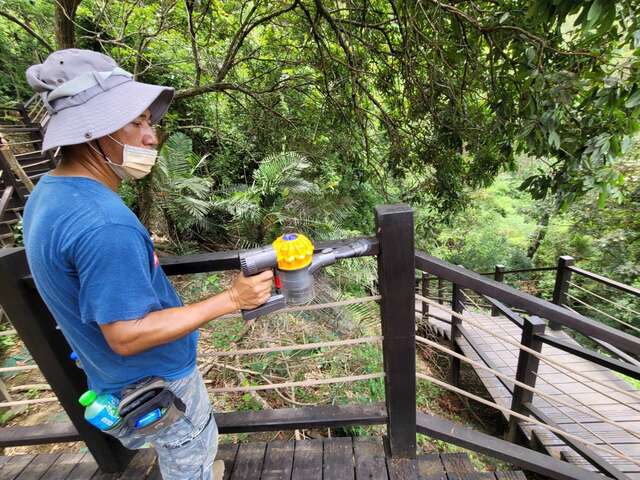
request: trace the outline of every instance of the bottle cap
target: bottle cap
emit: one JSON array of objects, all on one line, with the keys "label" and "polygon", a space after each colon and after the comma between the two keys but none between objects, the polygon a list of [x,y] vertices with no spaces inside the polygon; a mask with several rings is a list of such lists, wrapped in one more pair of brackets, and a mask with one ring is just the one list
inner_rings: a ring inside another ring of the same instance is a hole
[{"label": "bottle cap", "polygon": [[82,394],[79,399],[79,403],[83,406],[86,407],[90,405],[95,401],[97,397],[97,393],[93,390],[89,390]]}]

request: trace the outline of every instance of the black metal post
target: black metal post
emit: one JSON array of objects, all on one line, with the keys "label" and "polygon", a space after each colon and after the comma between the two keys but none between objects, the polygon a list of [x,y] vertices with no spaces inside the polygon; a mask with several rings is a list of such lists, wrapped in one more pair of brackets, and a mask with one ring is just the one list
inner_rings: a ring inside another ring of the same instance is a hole
[{"label": "black metal post", "polygon": [[404,458],[416,458],[416,370],[414,277],[415,267],[413,211],[407,204],[378,206],[375,210],[377,233],[380,249],[378,261],[379,286],[381,297],[381,308],[386,401],[388,420],[388,432],[390,452],[393,457]]},{"label": "black metal post", "polygon": [[438,303],[443,305],[444,301],[444,291],[445,289],[444,280],[442,277],[438,277],[437,285],[438,291]]},{"label": "black metal post", "polygon": [[[462,314],[464,307],[461,288],[458,284],[454,283],[452,285],[452,310],[457,313]],[[461,362],[459,358],[451,357],[450,360],[450,383],[455,386],[460,386],[460,372]],[[451,341],[454,349],[457,353],[461,353],[456,341],[460,334],[459,327],[462,323],[461,319],[453,315],[451,317]]]},{"label": "black metal post", "polygon": [[[429,274],[426,272],[422,272],[421,286],[422,288],[422,296],[428,298],[430,294],[430,283]],[[427,321],[429,316],[429,304],[423,300],[422,305],[422,316],[423,320]]]},{"label": "black metal post", "polygon": [[[542,342],[536,335],[544,333],[546,324],[543,319],[534,316],[524,319],[521,341],[521,345],[540,353],[542,347]],[[532,387],[535,387],[539,363],[539,359],[530,353],[520,349],[516,372],[516,380]],[[523,389],[521,386],[515,385],[513,391],[511,410],[524,414],[527,410],[522,404],[532,402],[533,396],[533,392]],[[511,442],[523,444],[525,440],[518,426],[519,420],[512,416],[509,420],[506,438]]]},{"label": "black metal post", "polygon": [[0,250],[0,303],[17,332],[34,359],[94,458],[104,472],[116,472],[124,470],[134,453],[124,447],[116,439],[101,432],[84,420],[84,412],[78,401],[79,396],[87,389],[86,379],[81,370],[75,366],[69,357],[70,347],[61,332],[56,329],[56,323],[37,291],[22,279],[30,274],[24,248],[5,248]]},{"label": "black metal post", "polygon": [[[497,282],[503,282],[504,280],[504,276],[505,266],[500,264],[499,264],[495,266],[494,276],[494,280]],[[492,316],[496,316],[500,315],[500,312],[498,308],[494,306],[492,306],[491,313]]]},{"label": "black metal post", "polygon": [[[574,263],[574,258],[570,256],[560,256],[558,260],[552,303],[561,306],[567,305],[567,294],[572,273],[568,267],[572,266]],[[562,326],[554,322],[549,322],[549,327],[554,330],[559,330]]]}]

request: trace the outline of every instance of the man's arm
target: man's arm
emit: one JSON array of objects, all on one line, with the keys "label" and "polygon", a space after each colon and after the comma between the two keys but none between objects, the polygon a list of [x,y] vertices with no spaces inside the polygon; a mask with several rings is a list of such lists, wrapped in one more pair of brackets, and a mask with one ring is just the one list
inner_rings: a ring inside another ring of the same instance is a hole
[{"label": "man's arm", "polygon": [[149,349],[178,339],[190,333],[212,320],[226,314],[242,309],[249,309],[254,308],[266,302],[271,294],[271,288],[273,273],[269,271],[250,277],[239,275],[229,289],[219,294],[197,303],[181,307],[169,308],[148,313],[143,319],[119,321],[107,324],[99,324],[107,342],[114,352],[124,356],[134,355]]}]

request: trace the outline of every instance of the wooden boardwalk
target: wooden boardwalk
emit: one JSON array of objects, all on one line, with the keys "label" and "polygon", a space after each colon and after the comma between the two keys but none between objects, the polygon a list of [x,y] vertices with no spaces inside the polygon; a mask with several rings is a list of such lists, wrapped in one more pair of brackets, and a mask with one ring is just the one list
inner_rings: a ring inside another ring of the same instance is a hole
[{"label": "wooden boardwalk", "polygon": [[[625,391],[640,393],[605,367],[590,362],[553,347],[543,344],[542,354],[585,375],[588,378],[559,371],[553,366],[540,362],[536,387],[554,400],[559,399],[569,404],[593,411],[606,418],[618,422],[631,429],[640,431],[640,404],[636,399],[597,384],[594,380]],[[561,428],[592,443],[605,446],[607,441],[621,453],[640,462],[640,439],[618,427],[603,422],[598,418],[543,399],[534,394],[533,405],[537,407]],[[515,379],[519,352],[517,348],[463,321],[461,330],[467,339],[471,339],[473,346],[463,337],[457,342],[463,354]],[[594,467],[548,430],[532,424],[523,424],[523,430],[529,438],[533,437],[554,457],[564,459],[586,469],[596,471]],[[492,317],[466,310],[464,315],[503,336],[511,338],[519,343],[521,339],[521,329],[503,316]],[[477,368],[476,372],[496,403],[509,408],[512,400],[511,390],[490,373]],[[640,480],[640,466],[599,450],[597,453],[633,480]],[[449,337],[449,326],[445,322],[431,319],[431,325],[440,333]],[[564,332],[547,329],[546,333],[570,342],[575,342]],[[430,306],[430,313],[446,318],[451,315],[437,307]]]},{"label": "wooden boardwalk", "polygon": [[[476,472],[466,454],[461,453],[421,455],[413,465],[388,459],[382,439],[373,437],[365,438],[338,437],[336,438],[315,440],[260,442],[220,445],[217,458],[225,461],[225,480],[440,480],[527,480],[521,472]],[[134,459],[126,471],[118,475],[101,473],[90,454],[74,453],[6,456],[0,458],[0,480],[114,480],[137,479],[161,480],[153,449],[142,450]]]}]

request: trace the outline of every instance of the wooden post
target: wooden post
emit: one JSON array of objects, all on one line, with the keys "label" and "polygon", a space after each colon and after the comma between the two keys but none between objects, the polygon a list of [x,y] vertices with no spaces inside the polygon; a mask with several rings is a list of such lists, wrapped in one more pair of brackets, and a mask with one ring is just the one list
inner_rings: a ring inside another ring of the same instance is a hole
[{"label": "wooden post", "polygon": [[[422,272],[421,286],[422,288],[422,296],[428,298],[430,294],[430,280],[428,272]],[[422,316],[423,320],[428,321],[429,313],[429,304],[423,300],[422,305]]]},{"label": "wooden post", "polygon": [[13,187],[13,192],[19,200],[21,205],[24,205],[26,201],[25,197],[20,189],[20,184],[17,180],[13,172],[9,163],[6,159],[4,155],[4,149],[9,147],[4,144],[2,136],[0,134],[0,169],[3,173],[2,177],[5,187],[9,185]]},{"label": "wooden post", "polygon": [[14,175],[17,176],[30,193],[33,189],[34,185],[30,178],[26,174],[17,160],[14,156],[9,146],[5,144],[0,144],[0,155],[4,156],[6,162],[9,166]]},{"label": "wooden post", "polygon": [[[504,276],[505,266],[500,264],[499,264],[495,266],[494,276],[494,280],[497,282],[503,282],[504,280]],[[492,316],[496,316],[500,315],[500,311],[494,306],[492,306],[491,313]]]},{"label": "wooden post", "polygon": [[444,301],[444,291],[445,287],[444,284],[444,280],[442,277],[438,277],[437,285],[438,291],[438,303],[443,305]]},{"label": "wooden post", "polygon": [[[562,306],[567,305],[567,294],[572,273],[568,267],[572,266],[574,263],[574,258],[570,256],[560,256],[558,260],[557,269],[552,302],[557,305]],[[549,327],[554,330],[559,330],[562,326],[554,322],[549,322]]]},{"label": "wooden post", "polygon": [[[458,284],[454,283],[452,285],[452,310],[457,313],[463,313],[464,305],[462,299],[462,291]],[[455,386],[460,386],[460,372],[461,362],[459,358],[451,357],[450,360],[450,383]],[[456,343],[456,338],[460,336],[459,327],[462,323],[460,319],[453,315],[451,317],[451,340],[454,350],[458,353],[462,353]]]},{"label": "wooden post", "polygon": [[[515,379],[532,387],[535,387],[539,362],[538,358],[523,350],[520,350]],[[545,322],[541,318],[534,316],[524,319],[521,341],[522,345],[538,352],[542,350],[542,342],[535,335],[544,333],[545,329]],[[533,398],[533,393],[515,384],[513,391],[511,410],[519,413],[526,414],[526,409],[523,405],[523,403],[531,402]],[[525,440],[520,429],[518,427],[518,419],[510,416],[506,438],[510,442],[523,444]]]},{"label": "wooden post", "polygon": [[399,458],[416,458],[416,369],[414,277],[415,265],[413,211],[407,204],[378,206],[375,210],[376,228],[380,246],[378,258],[379,287],[381,296],[381,308],[386,401],[388,418],[387,429],[391,456]]},{"label": "wooden post", "polygon": [[24,248],[5,248],[0,250],[0,302],[8,317],[62,405],[73,424],[101,469],[106,472],[116,472],[124,470],[134,452],[124,448],[119,441],[90,425],[84,418],[83,408],[78,402],[79,396],[87,390],[86,378],[81,369],[77,368],[69,358],[71,349],[61,332],[56,329],[56,323],[37,291],[22,280],[30,274]]}]

